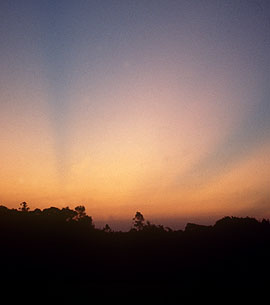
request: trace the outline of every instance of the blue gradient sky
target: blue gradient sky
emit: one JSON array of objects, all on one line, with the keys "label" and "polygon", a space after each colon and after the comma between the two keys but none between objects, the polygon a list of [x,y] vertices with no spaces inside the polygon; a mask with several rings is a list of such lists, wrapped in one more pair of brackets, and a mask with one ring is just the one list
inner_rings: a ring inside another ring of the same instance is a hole
[{"label": "blue gradient sky", "polygon": [[270,216],[269,204],[270,100],[270,5],[269,1],[36,1],[0,1],[0,135],[2,167],[0,173],[0,202],[12,206],[17,206],[20,201],[28,201],[31,207],[58,206],[84,204],[96,220],[125,219],[140,209],[151,219],[199,218],[204,219],[228,215]]}]

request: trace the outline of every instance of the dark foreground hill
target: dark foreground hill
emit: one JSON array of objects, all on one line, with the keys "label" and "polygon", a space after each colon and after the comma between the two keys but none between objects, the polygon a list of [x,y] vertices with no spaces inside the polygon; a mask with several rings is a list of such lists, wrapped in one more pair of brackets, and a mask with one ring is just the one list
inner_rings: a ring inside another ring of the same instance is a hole
[{"label": "dark foreground hill", "polygon": [[185,230],[174,231],[169,228],[154,225],[145,221],[142,214],[137,212],[134,218],[134,227],[128,232],[112,232],[108,225],[102,230],[94,227],[91,217],[86,215],[84,207],[80,206],[73,210],[66,208],[61,210],[56,208],[29,211],[26,204],[22,204],[21,210],[10,209],[0,206],[0,240],[1,280],[7,283],[11,282],[26,283],[58,283],[82,289],[87,292],[90,286],[99,296],[101,301],[104,296],[104,289],[112,295],[121,295],[130,293],[134,297],[126,304],[142,303],[135,301],[146,292],[151,292],[160,302],[164,291],[171,296],[175,295],[179,298],[186,296],[194,296],[194,291],[213,294],[221,289],[228,292],[232,289],[238,291],[242,291],[246,295],[251,291],[263,291],[269,287],[270,255],[270,224],[268,220],[259,221],[253,218],[226,217],[217,221],[214,226],[204,226],[193,224],[187,224]]}]

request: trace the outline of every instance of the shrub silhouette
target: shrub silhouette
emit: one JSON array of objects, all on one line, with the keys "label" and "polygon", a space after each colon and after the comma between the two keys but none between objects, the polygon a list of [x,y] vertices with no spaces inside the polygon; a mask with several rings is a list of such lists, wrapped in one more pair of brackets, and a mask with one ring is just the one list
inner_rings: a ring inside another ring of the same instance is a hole
[{"label": "shrub silhouette", "polygon": [[112,231],[109,225],[107,224],[106,224],[103,229],[103,231],[107,233],[111,233]]}]

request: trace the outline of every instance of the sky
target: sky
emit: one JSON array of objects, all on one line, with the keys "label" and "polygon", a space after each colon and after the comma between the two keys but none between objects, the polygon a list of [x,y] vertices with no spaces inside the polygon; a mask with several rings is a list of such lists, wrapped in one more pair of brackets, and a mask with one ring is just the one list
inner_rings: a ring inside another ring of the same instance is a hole
[{"label": "sky", "polygon": [[127,1],[47,0],[19,1],[1,0],[0,5],[0,204],[16,208],[24,200],[31,208],[60,207],[83,205],[98,225],[107,222],[123,228],[137,211],[141,211],[147,219],[176,227],[186,220],[207,223],[227,215],[270,218],[270,2],[266,0],[188,1]]}]

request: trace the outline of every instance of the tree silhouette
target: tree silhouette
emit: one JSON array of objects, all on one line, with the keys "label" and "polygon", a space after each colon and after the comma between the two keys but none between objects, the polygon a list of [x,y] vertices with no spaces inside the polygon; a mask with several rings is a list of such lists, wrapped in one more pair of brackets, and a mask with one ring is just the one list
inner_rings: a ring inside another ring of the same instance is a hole
[{"label": "tree silhouette", "polygon": [[66,221],[68,222],[72,220],[77,216],[77,212],[73,210],[68,207],[64,207],[66,208],[62,208],[61,213],[62,216],[65,220]]},{"label": "tree silhouette", "polygon": [[103,231],[107,233],[111,233],[112,231],[109,225],[107,223],[103,229]]},{"label": "tree silhouette", "polygon": [[79,220],[85,217],[86,216],[85,207],[81,205],[76,207],[75,208],[76,213],[77,211],[77,215],[75,217],[76,220]]},{"label": "tree silhouette", "polygon": [[27,203],[25,202],[24,202],[20,203],[20,205],[22,207],[18,208],[23,212],[28,212],[30,208],[29,208]]},{"label": "tree silhouette", "polygon": [[133,225],[135,229],[135,230],[139,231],[143,230],[143,229],[145,226],[145,220],[143,214],[138,211],[137,211],[134,218],[133,219],[133,223],[134,221]]}]

